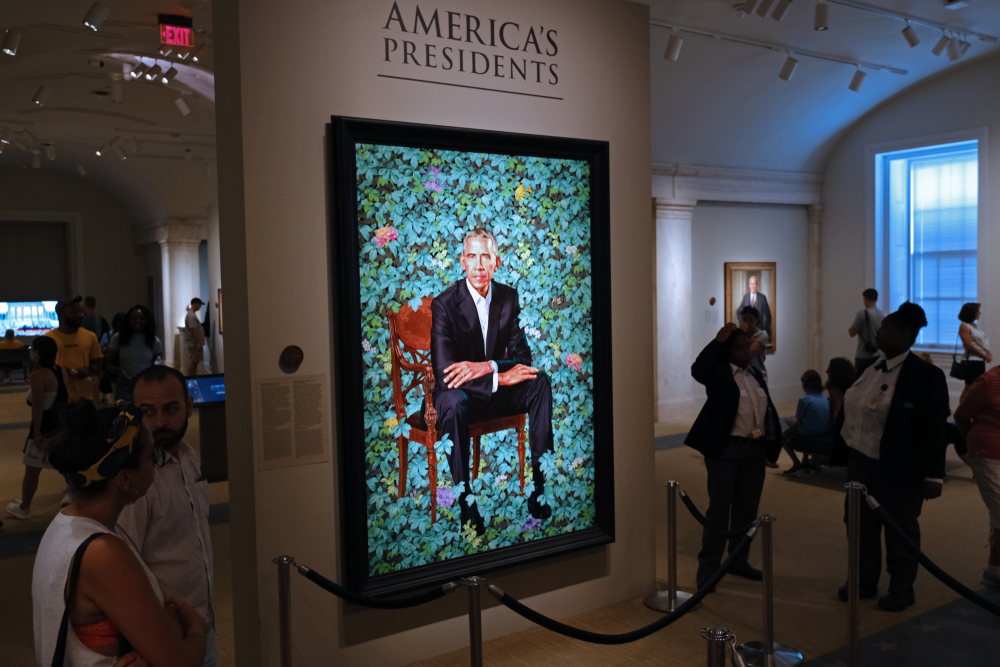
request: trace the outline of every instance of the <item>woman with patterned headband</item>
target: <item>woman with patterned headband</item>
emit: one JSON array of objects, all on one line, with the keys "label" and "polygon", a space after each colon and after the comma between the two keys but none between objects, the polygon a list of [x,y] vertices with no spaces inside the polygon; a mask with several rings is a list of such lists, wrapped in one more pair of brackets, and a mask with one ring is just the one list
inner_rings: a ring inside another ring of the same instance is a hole
[{"label": "woman with patterned headband", "polygon": [[142,411],[123,400],[113,408],[97,409],[90,401],[82,400],[69,405],[64,414],[65,430],[52,441],[48,460],[67,480],[72,490],[72,502],[50,524],[39,546],[34,567],[32,592],[36,657],[41,665],[57,664],[78,667],[121,667],[143,659],[151,667],[196,667],[203,662],[207,629],[204,620],[183,600],[163,596],[155,579],[128,543],[115,534],[115,525],[123,508],[141,498],[152,484],[155,468],[163,463],[163,453],[155,448],[149,430],[142,425]]}]

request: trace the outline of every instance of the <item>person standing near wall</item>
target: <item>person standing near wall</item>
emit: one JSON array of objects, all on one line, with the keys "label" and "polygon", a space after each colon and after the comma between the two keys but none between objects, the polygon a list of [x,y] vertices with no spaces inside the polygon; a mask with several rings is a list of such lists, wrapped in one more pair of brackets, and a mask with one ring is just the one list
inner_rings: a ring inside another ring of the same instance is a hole
[{"label": "person standing near wall", "polygon": [[202,323],[197,314],[204,303],[200,298],[195,297],[190,301],[190,306],[185,318],[186,339],[188,358],[186,373],[188,377],[197,375],[199,365],[203,360],[203,349],[205,342],[205,335]]},{"label": "person standing near wall", "polygon": [[58,301],[55,309],[59,320],[59,327],[43,334],[54,339],[59,347],[56,363],[67,371],[68,402],[84,399],[94,400],[94,393],[99,392],[97,372],[102,355],[97,337],[89,330],[81,328],[84,317],[81,304],[83,297],[78,296]]},{"label": "person standing near wall", "polygon": [[961,322],[958,334],[963,346],[968,361],[964,387],[960,397],[960,403],[964,398],[975,380],[986,372],[986,364],[993,362],[988,339],[983,331],[977,327],[976,322],[981,317],[981,307],[979,303],[967,303],[962,306],[958,318]]},{"label": "person standing near wall", "polygon": [[[692,377],[707,388],[707,400],[684,443],[703,454],[706,466],[709,501],[697,575],[697,585],[700,590],[718,569],[726,546],[726,538],[717,534],[741,529],[755,520],[765,477],[765,462],[776,462],[781,450],[782,436],[776,412],[763,377],[750,363],[750,341],[745,332],[732,323],[723,327],[692,364]],[[745,554],[731,566],[729,573],[753,580],[762,580],[762,572],[748,564]],[[730,554],[736,548],[742,536],[729,540]]]},{"label": "person standing near wall", "polygon": [[[925,313],[919,305],[905,302],[893,313],[885,317],[876,333],[876,341],[881,352],[876,363],[868,367],[846,393],[844,400],[844,421],[841,435],[848,448],[847,469],[848,481],[862,483],[912,542],[920,546],[919,518],[923,502],[941,496],[945,471],[946,421],[950,411],[946,378],[940,369],[922,360],[910,351],[922,327],[927,325]],[[901,611],[916,602],[913,588],[919,563],[894,531],[885,530],[886,569],[890,577],[889,593],[878,600],[879,607],[888,611]],[[860,597],[876,597],[881,569],[881,522],[874,510],[863,503],[860,510]],[[846,585],[839,590],[841,600],[849,599]],[[845,524],[847,520],[847,502],[845,498]]]},{"label": "person standing near wall", "polygon": [[116,374],[114,389],[114,400],[132,400],[132,388],[133,378],[137,377],[142,371],[158,362],[163,357],[163,344],[156,335],[156,324],[152,314],[145,306],[137,305],[128,311],[126,318],[127,322],[112,338],[108,352],[108,370]]},{"label": "person standing near wall", "polygon": [[884,315],[876,306],[878,298],[877,290],[869,288],[862,292],[864,309],[858,311],[854,320],[848,331],[849,336],[858,338],[857,348],[855,358],[855,367],[856,377],[860,377],[864,370],[878,359],[879,351],[876,341],[876,333],[881,325]]},{"label": "person standing near wall", "polygon": [[96,298],[92,296],[87,296],[82,300],[83,307],[84,319],[81,327],[90,331],[100,340],[106,332],[110,331],[110,326],[106,320],[96,312]]},{"label": "person standing near wall", "polygon": [[135,376],[133,390],[134,402],[143,412],[143,423],[151,430],[156,447],[166,452],[166,458],[147,494],[123,510],[118,520],[118,532],[126,537],[152,572],[165,594],[178,597],[189,603],[206,622],[208,629],[204,667],[214,667],[218,664],[212,604],[213,556],[208,520],[209,506],[208,482],[203,478],[198,453],[183,439],[193,410],[193,399],[188,395],[186,380],[178,370],[162,365],[154,365]]}]

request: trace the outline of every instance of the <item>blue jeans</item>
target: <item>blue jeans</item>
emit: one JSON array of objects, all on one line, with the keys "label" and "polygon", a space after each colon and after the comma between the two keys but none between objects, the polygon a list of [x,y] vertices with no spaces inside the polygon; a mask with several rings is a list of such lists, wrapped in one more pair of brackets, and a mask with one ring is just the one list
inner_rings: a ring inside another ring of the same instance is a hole
[{"label": "blue jeans", "polygon": [[206,649],[205,658],[203,663],[203,667],[218,667],[218,653],[216,643],[216,633],[213,622],[213,625],[209,626],[206,641]]}]

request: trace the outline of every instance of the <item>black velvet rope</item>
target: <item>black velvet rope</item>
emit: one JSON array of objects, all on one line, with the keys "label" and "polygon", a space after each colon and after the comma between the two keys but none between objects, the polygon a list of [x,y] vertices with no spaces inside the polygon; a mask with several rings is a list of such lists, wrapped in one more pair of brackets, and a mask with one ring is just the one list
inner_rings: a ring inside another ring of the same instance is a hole
[{"label": "black velvet rope", "polygon": [[490,586],[490,592],[504,605],[514,612],[534,623],[549,630],[574,639],[602,645],[618,645],[628,643],[642,639],[666,627],[693,609],[710,591],[727,572],[736,559],[748,549],[753,538],[753,534],[748,532],[736,548],[722,564],[705,585],[672,612],[664,616],[653,623],[633,631],[621,634],[603,634],[591,632],[561,623],[527,607],[496,586]]},{"label": "black velvet rope", "polygon": [[923,567],[944,584],[970,601],[995,615],[1000,616],[1000,606],[981,596],[965,586],[946,573],[923,553],[891,518],[881,505],[876,505],[875,510],[879,515],[884,525],[894,532]]},{"label": "black velvet rope", "polygon": [[746,533],[754,523],[754,521],[741,529],[727,532],[719,530],[708,524],[706,519],[696,507],[686,493],[681,490],[679,492],[680,498],[694,518],[704,527],[711,532],[721,537],[728,539],[736,538]]},{"label": "black velvet rope", "polygon": [[304,567],[299,567],[298,571],[311,581],[325,590],[353,604],[380,609],[401,609],[421,605],[444,596],[446,592],[445,587],[438,587],[417,595],[405,598],[385,599],[366,596],[352,592],[312,570]]}]

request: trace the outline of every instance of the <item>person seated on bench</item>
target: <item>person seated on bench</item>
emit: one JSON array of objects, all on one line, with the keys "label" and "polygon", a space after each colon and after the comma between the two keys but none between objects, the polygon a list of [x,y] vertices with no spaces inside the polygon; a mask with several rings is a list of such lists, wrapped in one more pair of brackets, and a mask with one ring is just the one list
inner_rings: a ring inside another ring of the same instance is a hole
[{"label": "person seated on bench", "polygon": [[814,370],[807,370],[800,378],[805,395],[799,399],[795,416],[784,432],[784,448],[793,460],[793,466],[785,471],[785,475],[796,475],[809,467],[805,459],[800,461],[794,450],[806,447],[806,451],[815,451],[817,445],[822,445],[821,440],[824,438],[832,443],[830,436],[830,411],[828,399],[824,396],[822,380],[818,372]]},{"label": "person seated on bench", "polygon": [[[3,338],[0,338],[0,350],[14,350],[23,348],[23,343],[15,338],[15,331],[12,329],[8,329]],[[6,368],[0,366],[0,384],[10,381],[10,377]]]}]

